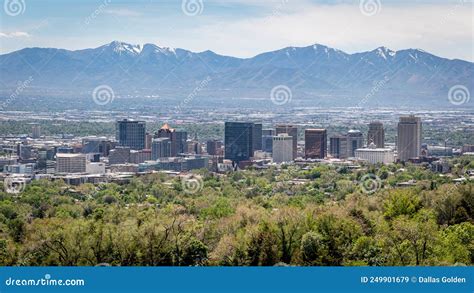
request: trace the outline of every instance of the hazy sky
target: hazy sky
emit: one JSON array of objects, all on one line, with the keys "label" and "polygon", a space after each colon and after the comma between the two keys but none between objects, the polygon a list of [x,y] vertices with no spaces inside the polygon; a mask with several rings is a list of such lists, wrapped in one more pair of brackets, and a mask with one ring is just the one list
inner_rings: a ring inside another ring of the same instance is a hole
[{"label": "hazy sky", "polygon": [[152,43],[166,47],[177,47],[197,51],[211,50],[220,54],[241,57],[250,57],[263,52],[290,46],[305,46],[317,43],[340,49],[349,53],[371,50],[382,45],[395,50],[409,48],[420,48],[443,57],[474,61],[474,0],[420,1],[371,0],[353,1],[279,0],[254,1],[248,0],[213,1],[209,0],[169,0],[165,1],[149,0],[124,1],[116,0],[4,0],[0,18],[0,52],[5,53],[26,47],[52,47],[74,49],[95,47],[117,40],[137,44]]}]

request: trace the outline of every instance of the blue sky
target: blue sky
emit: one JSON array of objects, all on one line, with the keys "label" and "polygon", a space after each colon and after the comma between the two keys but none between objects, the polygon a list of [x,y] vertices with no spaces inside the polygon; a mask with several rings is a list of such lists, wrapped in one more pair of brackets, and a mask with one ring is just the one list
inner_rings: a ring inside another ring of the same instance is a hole
[{"label": "blue sky", "polygon": [[[118,40],[136,44],[151,43],[166,47],[178,47],[195,51],[212,50],[220,54],[242,57],[250,57],[260,53],[288,46],[303,46],[318,43],[341,49],[349,53],[370,50],[380,46],[385,46],[395,50],[407,48],[420,48],[440,56],[474,61],[474,9],[472,0],[421,1],[368,0],[354,1],[278,0],[255,1],[247,0],[212,1],[208,0],[169,0],[165,1],[149,0],[128,1],[112,0],[62,0],[4,0],[0,15],[0,53],[6,53],[26,47],[54,47],[70,49],[97,47],[114,40]],[[12,13],[11,2],[20,2],[21,14]],[[190,11],[193,6],[197,11]]]}]

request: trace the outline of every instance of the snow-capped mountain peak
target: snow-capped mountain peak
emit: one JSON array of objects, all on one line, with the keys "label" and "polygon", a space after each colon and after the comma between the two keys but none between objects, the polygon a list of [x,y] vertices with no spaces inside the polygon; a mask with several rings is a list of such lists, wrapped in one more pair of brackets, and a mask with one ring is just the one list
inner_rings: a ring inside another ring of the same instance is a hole
[{"label": "snow-capped mountain peak", "polygon": [[141,45],[134,45],[123,42],[118,41],[114,41],[107,45],[111,49],[116,53],[120,54],[124,54],[139,55],[144,47]]},{"label": "snow-capped mountain peak", "polygon": [[382,46],[374,50],[375,53],[382,58],[386,60],[390,58],[395,56],[397,52],[390,49],[386,47]]}]

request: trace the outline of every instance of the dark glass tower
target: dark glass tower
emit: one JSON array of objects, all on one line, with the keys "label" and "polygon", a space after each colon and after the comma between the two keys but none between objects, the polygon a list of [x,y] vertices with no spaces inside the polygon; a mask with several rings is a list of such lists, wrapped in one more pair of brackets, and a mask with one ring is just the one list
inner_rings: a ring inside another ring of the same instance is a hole
[{"label": "dark glass tower", "polygon": [[253,149],[254,151],[258,150],[262,150],[262,124],[254,124],[253,131]]},{"label": "dark glass tower", "polygon": [[305,157],[312,159],[325,159],[327,152],[327,131],[324,129],[305,129]]},{"label": "dark glass tower", "polygon": [[379,122],[372,122],[369,124],[369,128],[367,138],[367,146],[368,146],[372,143],[374,143],[377,148],[383,148],[386,146],[384,145],[385,135],[384,130],[383,123]]},{"label": "dark glass tower", "polygon": [[253,132],[254,125],[253,123],[235,122],[226,122],[225,125],[225,158],[234,162],[248,161],[253,155],[253,140],[254,130]]},{"label": "dark glass tower", "polygon": [[141,150],[145,148],[146,124],[144,121],[133,121],[125,119],[116,122],[116,138],[120,146],[128,147],[135,150]]}]

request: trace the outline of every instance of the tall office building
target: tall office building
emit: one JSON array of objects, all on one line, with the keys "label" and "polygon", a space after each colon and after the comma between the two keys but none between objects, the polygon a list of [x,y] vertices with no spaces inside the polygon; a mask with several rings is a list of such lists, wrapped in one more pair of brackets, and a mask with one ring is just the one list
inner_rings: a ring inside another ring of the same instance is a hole
[{"label": "tall office building", "polygon": [[152,134],[148,132],[147,132],[145,136],[145,149],[151,150],[151,146],[153,138],[153,134]]},{"label": "tall office building", "polygon": [[225,122],[225,139],[224,143],[225,149],[225,156],[224,158],[238,163],[242,161],[248,161],[253,155],[253,129],[254,125],[253,123],[237,122]]},{"label": "tall office building", "polygon": [[186,153],[187,149],[187,147],[188,133],[184,131],[176,131],[174,132],[174,136],[176,151],[175,149],[176,154]]},{"label": "tall office building", "polygon": [[397,143],[398,159],[401,161],[406,161],[411,158],[415,158],[420,156],[421,152],[421,147],[422,125],[421,118],[412,115],[400,117],[397,130]]},{"label": "tall office building", "polygon": [[359,130],[349,130],[347,134],[348,144],[348,156],[350,157],[354,157],[355,155],[355,150],[363,147],[364,140],[363,135]]},{"label": "tall office building", "polygon": [[32,126],[32,138],[36,139],[39,138],[40,138],[41,134],[41,126],[39,124],[35,123],[33,123]]},{"label": "tall office building", "polygon": [[272,143],[273,149],[272,156],[274,163],[290,162],[294,160],[293,155],[293,141],[292,137],[285,133],[274,136],[273,137],[273,145]]},{"label": "tall office building", "polygon": [[273,152],[273,136],[275,135],[263,135],[262,138],[262,149],[264,152],[271,153]]},{"label": "tall office building", "polygon": [[111,165],[118,164],[122,164],[129,163],[130,161],[130,155],[131,151],[130,147],[124,147],[120,146],[111,150],[109,154],[109,164]]},{"label": "tall office building", "polygon": [[83,138],[82,143],[83,147],[82,149],[82,153],[97,153],[104,157],[110,156],[109,155],[110,150],[114,148],[115,144],[115,143],[109,140],[105,137],[98,137],[93,136],[89,137]]},{"label": "tall office building", "polygon": [[183,153],[188,153],[187,141],[188,137],[187,132],[181,131],[177,131],[169,126],[166,122],[155,134],[155,138],[169,138],[171,143],[171,156],[174,157],[178,155],[176,154]]},{"label": "tall office building", "polygon": [[253,129],[253,140],[252,138],[253,144],[253,151],[260,150],[262,150],[262,124],[258,123],[255,123]]},{"label": "tall office building", "polygon": [[17,153],[21,161],[22,160],[27,160],[31,158],[32,158],[33,152],[33,148],[31,145],[23,144],[18,144],[17,147]]},{"label": "tall office building", "polygon": [[285,133],[292,137],[293,141],[293,149],[292,147],[293,153],[293,158],[297,158],[297,154],[298,136],[298,130],[297,126],[291,125],[277,125],[276,128],[276,135],[280,134]]},{"label": "tall office building", "polygon": [[200,143],[196,140],[188,140],[187,143],[187,153],[190,154],[202,154],[202,148]]},{"label": "tall office building", "polygon": [[331,137],[330,138],[330,143],[329,152],[334,158],[345,159],[348,157],[348,137],[345,135],[336,135]]},{"label": "tall office building", "polygon": [[305,129],[305,157],[312,159],[322,159],[326,157],[327,149],[327,133],[326,129]]},{"label": "tall office building", "polygon": [[275,136],[275,132],[276,133],[274,129],[263,129],[262,132],[262,151],[270,153],[272,153],[273,143],[273,136]]},{"label": "tall office building", "polygon": [[86,155],[82,154],[71,154],[61,153],[56,155],[56,173],[86,173]]},{"label": "tall office building", "polygon": [[385,139],[384,127],[382,122],[372,122],[369,124],[369,128],[367,138],[367,145],[368,147],[371,143],[375,143],[376,148],[382,148],[386,147],[384,143]]},{"label": "tall office building", "polygon": [[262,129],[262,136],[268,135],[271,136],[275,136],[276,134],[275,130],[273,129]]},{"label": "tall office building", "polygon": [[171,138],[163,137],[160,138],[157,138],[152,141],[152,145],[151,154],[152,160],[156,160],[160,158],[169,157],[173,156],[172,155],[171,153],[172,143],[170,139]]},{"label": "tall office building", "polygon": [[220,150],[222,146],[222,145],[221,141],[215,140],[209,140],[206,145],[207,147],[207,152],[210,156],[211,155],[215,156],[220,154]]},{"label": "tall office building", "polygon": [[116,138],[120,146],[130,147],[132,149],[136,150],[140,150],[145,148],[146,133],[146,123],[143,121],[133,121],[125,119],[120,121],[117,121],[116,126]]}]

